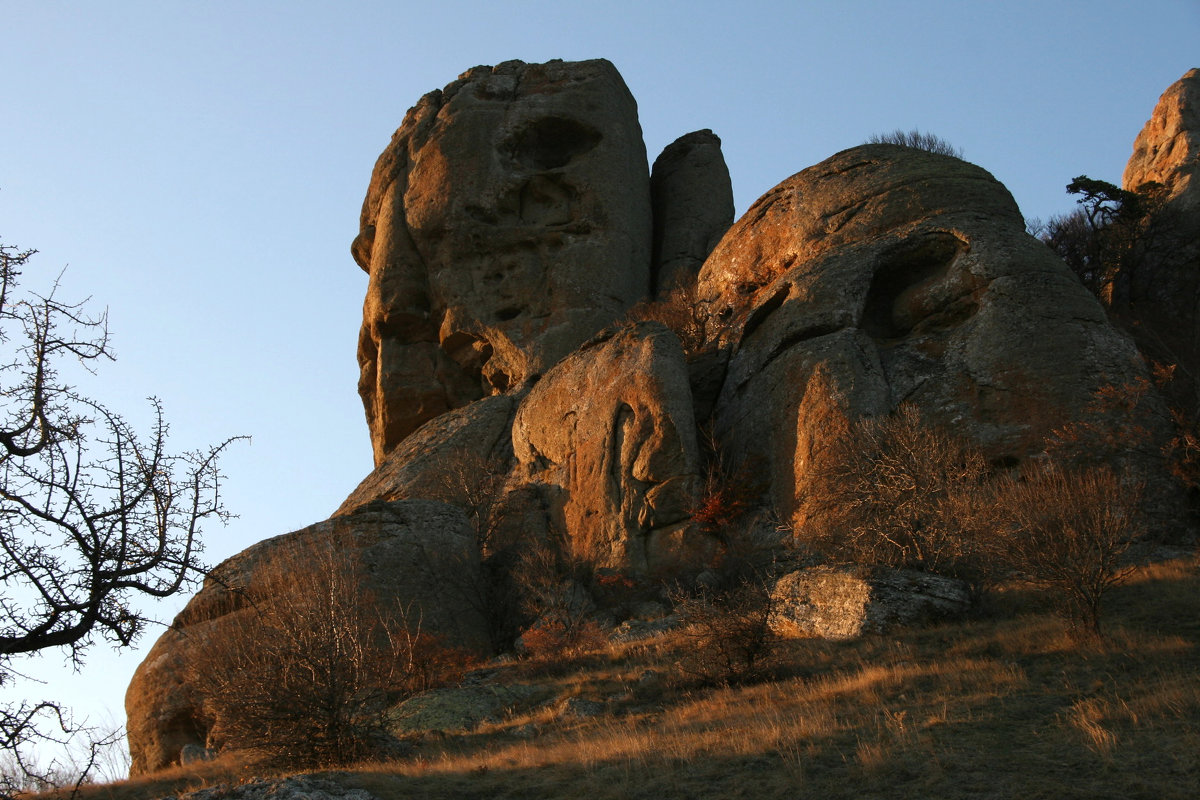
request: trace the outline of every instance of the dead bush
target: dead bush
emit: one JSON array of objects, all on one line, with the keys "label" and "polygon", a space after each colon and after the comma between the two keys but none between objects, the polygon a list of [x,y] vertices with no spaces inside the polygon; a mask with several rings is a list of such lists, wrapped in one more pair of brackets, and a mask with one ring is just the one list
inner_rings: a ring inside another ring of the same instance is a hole
[{"label": "dead bush", "polygon": [[937,426],[924,424],[915,408],[904,404],[892,415],[864,419],[852,424],[830,449],[811,486],[807,502],[824,510],[823,522],[814,530],[801,532],[815,549],[834,560],[864,564],[876,564],[935,572],[965,579],[977,588],[988,580],[987,558],[980,541],[993,526],[983,515],[988,506],[980,501],[989,476],[989,466],[981,453],[964,440]]},{"label": "dead bush", "polygon": [[388,739],[384,715],[391,701],[461,675],[470,658],[444,645],[440,640],[404,623],[405,616],[397,605],[380,602],[363,590],[360,572],[334,539],[326,538],[295,547],[266,565],[243,595],[245,606],[225,618],[219,635],[204,643],[189,667],[189,679],[202,697],[211,747],[241,751],[267,763],[297,768],[343,765],[377,754]]},{"label": "dead bush", "polygon": [[1049,462],[1031,467],[1022,478],[1004,478],[999,483],[996,501],[1005,524],[1000,553],[1008,564],[1025,579],[1052,592],[1056,610],[1082,635],[1100,637],[1102,602],[1106,594],[1127,577],[1131,569],[1121,559],[1141,531],[1139,509],[1142,485],[1106,467],[1065,467]]},{"label": "dead bush", "polygon": [[591,583],[592,569],[583,559],[573,556],[566,542],[549,539],[526,542],[519,550],[510,573],[510,579],[525,621],[519,644],[525,652],[543,658],[576,652],[596,643],[595,601],[586,587]]},{"label": "dead bush", "polygon": [[685,353],[690,357],[702,352],[707,342],[705,332],[704,315],[696,301],[695,288],[690,283],[674,287],[663,299],[641,301],[630,309],[626,317],[627,321],[654,321],[662,323],[676,334],[682,345]]},{"label": "dead bush", "polygon": [[684,622],[683,635],[688,643],[677,665],[686,673],[712,683],[734,683],[757,677],[774,641],[769,622],[773,606],[770,582],[764,577],[747,577],[729,587],[701,587],[690,590],[679,588],[672,591],[671,598],[676,611]]},{"label": "dead bush", "polygon": [[908,132],[901,129],[896,129],[891,132],[883,134],[874,134],[866,142],[870,144],[895,144],[922,150],[931,153],[950,156],[961,160],[963,156],[962,150],[934,134],[914,129]]}]

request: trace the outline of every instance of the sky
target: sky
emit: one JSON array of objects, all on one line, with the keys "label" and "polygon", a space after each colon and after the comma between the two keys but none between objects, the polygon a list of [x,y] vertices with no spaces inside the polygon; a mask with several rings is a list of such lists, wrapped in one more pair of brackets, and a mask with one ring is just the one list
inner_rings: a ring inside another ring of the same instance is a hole
[{"label": "sky", "polygon": [[[61,296],[107,309],[117,360],[79,381],[79,388],[145,429],[151,395],[161,399],[178,452],[248,434],[223,460],[225,503],[239,518],[206,529],[206,559],[213,564],[257,541],[325,519],[373,466],[369,438],[356,387],[355,347],[367,277],[348,254],[373,165],[410,105],[474,65],[604,57],[616,64],[637,101],[649,161],[683,133],[709,127],[722,138],[739,216],[759,196],[789,175],[882,132],[918,129],[944,138],[1008,186],[1026,217],[1048,218],[1074,207],[1063,187],[1080,173],[1117,183],[1136,137],[1163,90],[1200,62],[1200,0],[971,0],[726,1],[688,0],[362,2],[182,0],[79,2],[0,0],[0,241],[40,251],[25,272],[24,285],[43,290],[63,271]],[[122,717],[123,689],[159,631],[151,630],[135,649],[118,652],[98,643],[77,675],[53,652],[17,665],[44,683],[2,689],[60,699],[94,721]],[[187,599],[181,596],[152,607],[167,622]]]}]

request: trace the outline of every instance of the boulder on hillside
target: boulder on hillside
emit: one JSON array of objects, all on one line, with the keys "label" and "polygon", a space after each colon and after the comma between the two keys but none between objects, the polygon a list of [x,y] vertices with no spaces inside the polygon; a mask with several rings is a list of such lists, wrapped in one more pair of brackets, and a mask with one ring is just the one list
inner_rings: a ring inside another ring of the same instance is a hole
[{"label": "boulder on hillside", "polygon": [[513,448],[518,463],[512,480],[536,488],[553,500],[545,504],[551,515],[548,527],[564,534],[576,555],[597,566],[645,572],[653,566],[684,556],[701,543],[692,541],[686,525],[697,494],[700,462],[685,356],[677,337],[660,323],[643,322],[605,331],[559,363],[536,384],[518,409],[513,426]]},{"label": "boulder on hillside", "polygon": [[953,578],[910,570],[870,569],[843,567],[813,567],[784,575],[775,584],[772,591],[772,611],[769,623],[773,632],[783,638],[851,639],[869,633],[885,633],[894,627],[962,617],[971,608],[971,597],[966,583]]},{"label": "boulder on hillside", "polygon": [[[138,775],[179,763],[182,750],[189,745],[206,746],[210,729],[220,721],[207,718],[200,689],[188,679],[189,665],[208,648],[245,624],[253,624],[254,612],[248,599],[262,582],[273,578],[280,569],[294,569],[288,559],[299,553],[328,549],[355,566],[360,579],[355,592],[377,598],[381,606],[394,603],[411,629],[440,636],[449,643],[481,653],[488,649],[488,633],[479,610],[473,606],[466,591],[478,577],[479,559],[474,533],[460,510],[431,500],[370,504],[353,513],[260,542],[214,568],[199,591],[155,644],[135,673],[126,694],[127,732],[132,761],[131,774]],[[303,590],[313,578],[297,575],[297,585]]]},{"label": "boulder on hillside", "polygon": [[427,94],[408,114],[374,168],[352,253],[370,277],[359,344],[360,388],[372,437],[376,464],[424,422],[484,396],[503,392],[546,370],[646,295],[650,284],[651,215],[648,169],[635,102],[615,68],[606,60],[528,64],[518,61],[471,69],[444,89]]},{"label": "boulder on hillside", "polygon": [[684,135],[665,148],[653,164],[650,187],[654,221],[652,263],[655,290],[661,297],[676,286],[693,283],[704,261],[734,221],[734,206],[731,180],[721,149],[720,139],[710,130],[706,129]]},{"label": "boulder on hillside", "polygon": [[696,288],[718,339],[732,353],[715,413],[717,434],[732,454],[766,459],[776,510],[801,527],[821,510],[808,505],[806,489],[831,430],[824,422],[835,411],[850,419],[894,411],[902,402],[916,406],[923,418],[968,437],[996,462],[1011,463],[1041,451],[1048,434],[1067,423],[1088,418],[1096,392],[1105,384],[1131,384],[1147,374],[1132,341],[1112,327],[1099,303],[1043,244],[1025,233],[1022,217],[1007,190],[983,169],[952,157],[884,143],[849,149],[784,181],[761,198],[726,235],[704,265]]}]

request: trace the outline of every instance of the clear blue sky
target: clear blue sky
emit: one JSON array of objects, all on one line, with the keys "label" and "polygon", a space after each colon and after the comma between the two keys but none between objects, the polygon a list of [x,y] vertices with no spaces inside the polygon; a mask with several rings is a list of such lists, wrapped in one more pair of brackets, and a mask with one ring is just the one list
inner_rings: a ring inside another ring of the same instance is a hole
[{"label": "clear blue sky", "polygon": [[[1200,0],[1093,0],[740,2],[654,0],[594,2],[225,2],[74,2],[0,0],[0,103],[0,237],[9,244],[40,249],[25,283],[42,287],[66,264],[65,296],[88,297],[109,310],[118,359],[81,388],[134,419],[144,419],[147,394],[163,399],[175,449],[193,448],[237,433],[254,436],[225,459],[227,503],[241,518],[208,534],[208,557],[213,563],[256,541],[324,519],[371,468],[371,451],[356,387],[355,344],[366,278],[347,253],[374,160],[415,100],[476,64],[604,57],[616,63],[638,102],[649,158],[685,131],[711,127],[723,140],[739,213],[776,182],[878,132],[916,128],[941,135],[1009,186],[1025,215],[1045,218],[1073,207],[1062,187],[1078,173],[1117,182],[1136,136],[1163,90],[1200,61]],[[137,650],[119,657],[97,645],[79,678],[62,673],[56,655],[23,665],[49,682],[41,690],[95,716],[120,711],[125,685],[156,631]],[[182,599],[158,610],[168,620]]]}]

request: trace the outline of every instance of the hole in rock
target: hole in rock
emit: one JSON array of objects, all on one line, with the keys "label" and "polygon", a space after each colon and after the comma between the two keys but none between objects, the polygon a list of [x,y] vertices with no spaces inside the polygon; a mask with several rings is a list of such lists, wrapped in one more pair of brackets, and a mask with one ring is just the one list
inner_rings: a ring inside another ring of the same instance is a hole
[{"label": "hole in rock", "polygon": [[505,142],[504,147],[518,164],[527,168],[541,170],[554,169],[564,166],[577,157],[593,149],[600,141],[602,137],[599,131],[579,121],[560,117],[547,117],[535,121],[517,132]]},{"label": "hole in rock", "polygon": [[956,236],[945,232],[933,232],[905,241],[881,256],[866,297],[860,327],[875,339],[892,339],[902,337],[914,328],[922,318],[938,313],[941,309],[929,303],[928,291],[936,282],[945,276],[959,254],[966,251],[967,245]]},{"label": "hole in rock", "polygon": [[512,306],[498,309],[494,315],[497,321],[509,321],[527,312],[526,306]]}]

